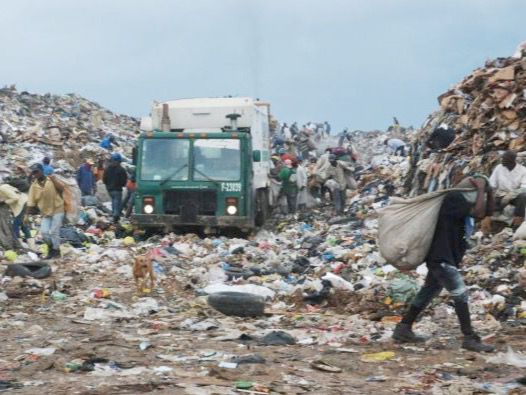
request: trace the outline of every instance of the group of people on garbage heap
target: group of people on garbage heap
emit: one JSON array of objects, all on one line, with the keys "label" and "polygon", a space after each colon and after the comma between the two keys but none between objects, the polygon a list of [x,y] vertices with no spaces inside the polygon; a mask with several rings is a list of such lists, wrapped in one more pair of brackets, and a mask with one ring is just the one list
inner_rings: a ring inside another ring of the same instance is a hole
[{"label": "group of people on garbage heap", "polygon": [[272,207],[279,207],[283,214],[294,214],[298,210],[302,211],[324,201],[328,192],[336,215],[343,215],[347,196],[345,191],[356,188],[356,183],[353,176],[357,154],[351,142],[351,137],[349,133],[344,131],[337,147],[322,149],[331,144],[330,137],[331,128],[329,122],[319,123],[309,122],[299,130],[296,121],[289,127],[285,122],[272,139],[272,145],[273,153],[271,157],[272,167],[269,174],[271,183],[270,203]]},{"label": "group of people on garbage heap", "polygon": [[331,125],[326,121],[322,123],[317,123],[310,121],[303,125],[301,129],[298,126],[297,122],[292,123],[290,126],[286,123],[282,124],[279,131],[274,137],[278,139],[282,139],[285,141],[300,141],[301,134],[307,134],[313,137],[315,142],[320,142],[324,138],[331,136]]},{"label": "group of people on garbage heap", "polygon": [[[8,206],[12,216],[12,231],[15,240],[21,239],[26,242],[31,238],[29,223],[29,216],[39,214],[42,218],[40,224],[40,233],[44,242],[48,247],[47,259],[59,256],[61,240],[60,235],[60,230],[64,223],[65,213],[67,209],[69,196],[66,192],[67,187],[57,175],[49,157],[44,157],[43,161],[31,165],[27,175],[28,183],[21,183],[29,188],[20,187],[20,179],[0,180],[0,203]],[[97,189],[97,181],[103,182],[110,196],[112,205],[112,216],[114,223],[118,222],[123,213],[128,217],[131,213],[134,201],[135,187],[135,177],[133,173],[129,175],[122,165],[123,159],[121,153],[113,152],[107,165],[103,159],[99,159],[96,165],[93,159],[87,158],[78,169],[76,175],[76,182],[83,197],[95,196]],[[123,199],[124,191],[127,191]]]}]

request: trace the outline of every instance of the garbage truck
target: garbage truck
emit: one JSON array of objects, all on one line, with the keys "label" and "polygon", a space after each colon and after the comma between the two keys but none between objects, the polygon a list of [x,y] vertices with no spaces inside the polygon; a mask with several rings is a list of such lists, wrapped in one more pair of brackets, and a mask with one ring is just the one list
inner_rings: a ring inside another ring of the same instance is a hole
[{"label": "garbage truck", "polygon": [[150,116],[141,119],[141,133],[134,152],[134,160],[136,167],[136,190],[132,222],[142,228],[155,228],[168,232],[187,226],[200,227],[206,233],[215,233],[223,229],[232,228],[247,232],[262,225],[269,214],[269,200],[270,138],[269,134],[270,104],[265,102],[246,97],[227,97],[223,98],[205,98],[183,99],[153,104]]}]

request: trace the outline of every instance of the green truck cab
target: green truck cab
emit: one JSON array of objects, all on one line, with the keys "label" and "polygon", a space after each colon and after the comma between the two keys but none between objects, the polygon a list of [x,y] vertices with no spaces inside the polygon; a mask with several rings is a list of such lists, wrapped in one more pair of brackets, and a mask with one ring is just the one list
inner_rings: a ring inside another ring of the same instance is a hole
[{"label": "green truck cab", "polygon": [[255,105],[251,98],[220,98],[216,99],[184,99],[158,105],[157,118],[155,114],[156,108],[152,109],[151,121],[143,121],[145,131],[138,139],[135,156],[137,185],[132,222],[143,228],[157,228],[167,232],[179,227],[196,226],[203,228],[208,233],[227,228],[235,228],[246,232],[263,223],[268,215],[268,165],[269,150],[268,127],[268,107]]}]

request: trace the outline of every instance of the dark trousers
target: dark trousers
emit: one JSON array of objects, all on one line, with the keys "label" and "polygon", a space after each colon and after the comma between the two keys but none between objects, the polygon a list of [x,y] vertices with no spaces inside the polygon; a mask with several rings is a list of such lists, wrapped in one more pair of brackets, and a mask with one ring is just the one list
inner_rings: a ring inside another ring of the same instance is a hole
[{"label": "dark trousers", "polygon": [[346,194],[345,190],[337,189],[335,189],[332,193],[333,205],[334,203],[335,210],[337,214],[343,214],[346,198]]},{"label": "dark trousers", "polygon": [[514,199],[510,201],[510,204],[514,206],[514,216],[516,217],[520,217],[524,218],[525,217],[526,205],[526,193],[521,193]]},{"label": "dark trousers", "polygon": [[135,197],[135,191],[133,191],[127,190],[127,192],[126,196],[122,205],[122,210],[125,210],[125,216],[128,217],[130,216],[133,208]]},{"label": "dark trousers", "polygon": [[121,213],[122,209],[122,191],[109,191],[109,194],[111,198],[112,206],[112,215],[114,219],[116,219],[120,218]]},{"label": "dark trousers", "polygon": [[287,201],[288,214],[293,214],[296,212],[297,198],[297,192],[295,191],[291,191],[289,192],[285,192],[286,201]]},{"label": "dark trousers", "polygon": [[22,230],[24,238],[27,239],[31,238],[31,235],[29,227],[25,224],[24,223],[24,218],[26,210],[26,207],[24,207],[20,214],[16,217],[13,220],[13,234],[14,234],[16,240],[20,237],[20,230]]},{"label": "dark trousers", "polygon": [[401,154],[399,155],[404,157],[406,156],[405,151],[405,146],[402,146],[398,147],[395,151],[395,155]]},{"label": "dark trousers", "polygon": [[462,334],[469,335],[473,334],[468,304],[468,293],[461,274],[456,267],[445,263],[428,265],[429,270],[423,286],[419,291],[411,303],[409,310],[402,319],[402,323],[411,325],[416,319],[419,313],[423,311],[440,292],[445,288],[450,294],[454,300],[455,310],[461,326]]}]

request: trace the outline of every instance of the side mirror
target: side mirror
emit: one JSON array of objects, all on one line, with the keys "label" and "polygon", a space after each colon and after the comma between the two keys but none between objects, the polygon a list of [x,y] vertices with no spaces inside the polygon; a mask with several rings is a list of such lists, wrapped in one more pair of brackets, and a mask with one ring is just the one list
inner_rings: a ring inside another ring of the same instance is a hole
[{"label": "side mirror", "polygon": [[253,162],[261,162],[261,151],[259,150],[255,151],[253,151]]}]

